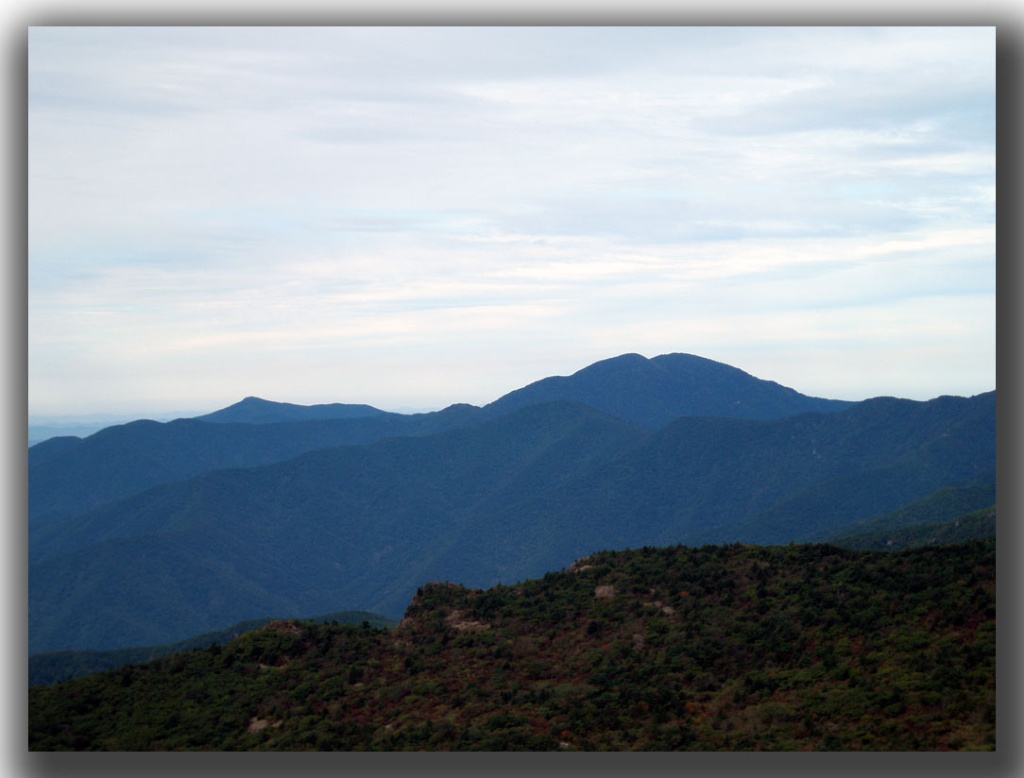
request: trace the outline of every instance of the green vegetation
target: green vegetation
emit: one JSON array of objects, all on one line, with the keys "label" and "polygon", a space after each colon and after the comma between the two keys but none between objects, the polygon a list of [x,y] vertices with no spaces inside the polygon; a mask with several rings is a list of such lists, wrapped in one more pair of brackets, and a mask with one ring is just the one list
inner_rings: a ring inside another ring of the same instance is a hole
[{"label": "green vegetation", "polygon": [[838,538],[925,524],[939,524],[957,519],[963,515],[993,506],[996,500],[996,475],[994,471],[982,474],[972,483],[959,486],[941,488],[924,498],[882,515],[863,520],[849,526],[840,533],[807,538],[807,542],[835,542]]},{"label": "green vegetation", "polygon": [[949,544],[971,539],[996,538],[996,507],[992,506],[986,509],[973,512],[950,521],[932,524],[917,524],[858,534],[845,534],[834,538],[831,542],[846,548],[865,550],[895,551],[919,546]]},{"label": "green vegetation", "polygon": [[[258,629],[278,619],[262,618],[244,621],[222,630],[208,632],[173,644],[127,648],[104,651],[60,651],[35,654],[29,657],[28,681],[30,686],[46,685],[81,677],[126,665],[149,661],[173,654],[230,642],[244,633]],[[334,622],[340,624],[361,624],[365,622],[376,628],[393,628],[398,622],[376,614],[363,611],[344,611],[320,616],[309,620],[321,623]]]},{"label": "green vegetation", "polygon": [[478,591],[444,583],[421,587],[400,626],[389,631],[363,626],[276,622],[231,642],[52,686],[29,690],[29,745],[32,750],[239,750],[990,750],[995,748],[995,543],[991,539],[889,553],[855,551],[831,545],[669,547],[598,553],[540,579]]}]

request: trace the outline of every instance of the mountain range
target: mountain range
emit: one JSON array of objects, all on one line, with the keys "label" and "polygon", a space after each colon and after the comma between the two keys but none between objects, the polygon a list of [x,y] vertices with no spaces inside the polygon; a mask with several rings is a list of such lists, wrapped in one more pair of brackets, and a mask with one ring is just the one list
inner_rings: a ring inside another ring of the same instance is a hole
[{"label": "mountain range", "polygon": [[677,353],[649,359],[631,354],[597,363],[570,376],[543,379],[481,408],[460,404],[432,414],[390,414],[364,405],[295,406],[249,399],[204,418],[124,424],[85,438],[52,439],[29,450],[29,652],[108,648],[166,643],[273,612],[299,617],[347,609],[400,617],[414,592],[426,582],[447,580],[478,588],[544,574],[596,550],[682,543],[786,543],[835,534],[947,488],[995,488],[995,393],[922,402],[884,398],[852,403],[811,398],[711,360]]},{"label": "mountain range", "polygon": [[848,407],[850,403],[812,398],[718,362],[686,354],[665,355],[648,360],[633,353],[593,364],[567,377],[549,377],[512,392],[481,408],[461,403],[437,412],[408,415],[384,412],[368,405],[332,404],[302,406],[250,397],[209,415],[163,423],[141,420],[108,428],[86,438],[64,437],[51,439],[29,448],[29,529],[55,518],[73,515],[155,485],[182,480],[215,469],[255,466],[285,460],[307,451],[341,445],[364,445],[387,437],[425,435],[497,417],[534,404],[557,400],[582,403],[637,426],[652,429],[681,416],[714,416],[744,418],[776,418],[803,412],[830,412]]}]

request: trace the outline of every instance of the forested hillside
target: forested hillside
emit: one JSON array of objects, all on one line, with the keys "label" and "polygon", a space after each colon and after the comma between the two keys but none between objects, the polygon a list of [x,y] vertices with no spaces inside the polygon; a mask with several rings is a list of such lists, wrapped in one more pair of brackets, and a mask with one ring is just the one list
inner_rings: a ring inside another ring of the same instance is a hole
[{"label": "forested hillside", "polygon": [[970,513],[951,521],[931,524],[919,524],[858,534],[843,535],[835,538],[832,542],[847,548],[863,550],[899,550],[921,546],[950,544],[973,539],[994,539],[996,535],[996,508],[992,505],[990,508]]},{"label": "forested hillside", "polygon": [[980,511],[996,504],[996,473],[981,473],[976,483],[957,487],[943,487],[924,498],[892,511],[856,523],[838,533],[823,533],[808,539],[835,542],[847,536],[890,532],[894,530],[922,525],[940,524],[957,519],[969,513]]},{"label": "forested hillside", "polygon": [[[38,653],[30,656],[28,664],[28,686],[46,685],[94,674],[126,665],[149,661],[162,657],[230,642],[242,634],[258,629],[278,619],[265,617],[240,622],[223,629],[200,634],[174,644],[133,647],[106,651],[62,651]],[[390,628],[398,624],[393,620],[364,611],[343,611],[322,616],[308,620],[315,623],[361,624],[365,622],[373,627]]]},{"label": "forested hillside", "polygon": [[280,621],[219,646],[29,691],[29,745],[32,750],[268,749],[487,750],[937,750],[995,748],[995,542],[972,542],[893,553],[858,552],[827,545],[670,547],[596,553],[557,574],[482,591],[442,583],[421,587],[394,631]]}]

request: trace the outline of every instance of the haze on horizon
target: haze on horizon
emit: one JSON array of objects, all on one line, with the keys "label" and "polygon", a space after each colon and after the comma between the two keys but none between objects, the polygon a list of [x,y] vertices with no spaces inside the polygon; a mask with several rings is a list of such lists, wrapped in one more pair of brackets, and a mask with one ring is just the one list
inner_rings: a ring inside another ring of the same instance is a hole
[{"label": "haze on horizon", "polygon": [[621,354],[687,352],[720,361],[813,396],[853,400],[885,394],[925,400],[942,394],[971,395],[995,389],[995,28],[792,28],[400,28],[33,27],[28,33],[29,415],[147,414],[174,408],[208,412],[252,395],[291,403],[364,402],[386,410],[434,409],[459,401],[482,405],[519,386]]}]

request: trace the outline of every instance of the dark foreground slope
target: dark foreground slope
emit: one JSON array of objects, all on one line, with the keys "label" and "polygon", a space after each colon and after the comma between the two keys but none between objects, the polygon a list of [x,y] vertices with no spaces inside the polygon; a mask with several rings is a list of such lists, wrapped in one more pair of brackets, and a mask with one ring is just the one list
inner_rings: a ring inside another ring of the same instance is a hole
[{"label": "dark foreground slope", "polygon": [[888,554],[850,551],[831,546],[658,548],[596,554],[544,579],[481,591],[435,584],[420,588],[399,628],[389,631],[279,621],[230,643],[29,692],[29,747],[34,750],[274,749],[483,750],[923,750],[995,748],[995,607],[994,542],[974,542]]},{"label": "dark foreground slope", "polygon": [[[127,665],[150,661],[162,657],[231,642],[244,633],[253,631],[281,618],[264,618],[236,623],[226,628],[201,634],[173,644],[134,647],[104,651],[61,651],[35,654],[29,657],[28,668],[28,686],[47,685],[82,677]],[[397,621],[364,611],[343,611],[309,619],[314,622],[360,625],[364,622],[378,628],[391,628],[397,625]]]},{"label": "dark foreground slope", "polygon": [[417,586],[429,580],[448,580],[479,587],[541,575],[595,549],[710,542],[787,542],[827,530],[831,532],[922,498],[940,488],[984,477],[995,470],[995,394],[924,402],[883,400],[861,403],[837,414],[812,414],[780,420],[683,419],[648,434],[584,406],[561,403],[533,406],[482,424],[429,437],[395,439],[368,446],[324,450],[264,468],[214,472],[188,482],[156,488],[38,532],[29,569],[30,652],[75,648],[104,648],[166,642],[265,613],[316,614],[346,607],[397,616]]}]

